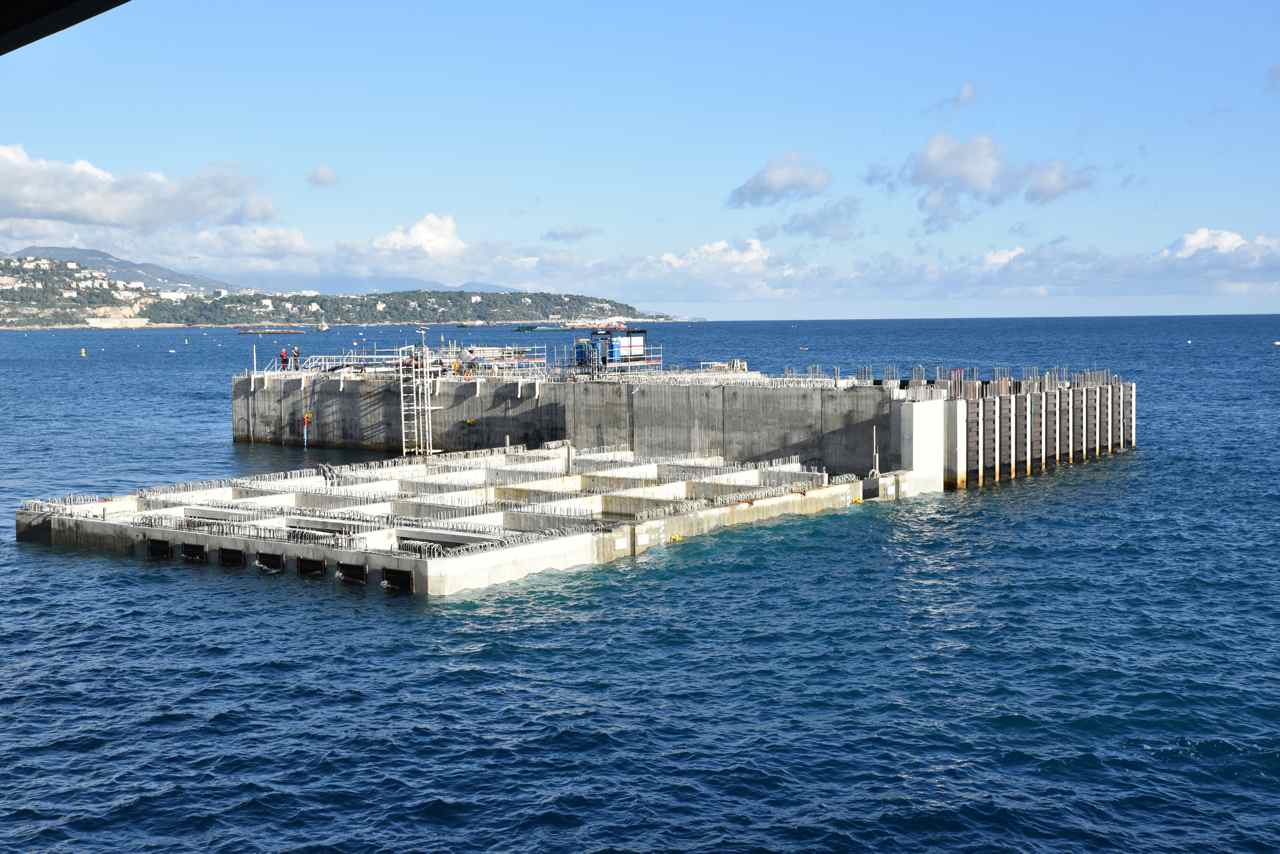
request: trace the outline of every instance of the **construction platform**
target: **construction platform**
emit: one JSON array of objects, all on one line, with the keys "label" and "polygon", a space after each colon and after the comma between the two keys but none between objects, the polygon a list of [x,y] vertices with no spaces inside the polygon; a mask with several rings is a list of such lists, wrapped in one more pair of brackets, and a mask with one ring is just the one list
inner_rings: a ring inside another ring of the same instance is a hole
[{"label": "construction platform", "polygon": [[747,370],[745,362],[705,363],[697,370],[666,370],[630,329],[618,362],[605,362],[604,337],[575,343],[575,359],[551,371],[545,349],[408,345],[391,350],[313,357],[237,376],[232,388],[232,434],[236,441],[377,449],[403,454],[388,461],[165,486],[122,497],[75,496],[26,502],[16,514],[19,540],[328,579],[418,595],[445,596],[511,581],[541,571],[604,563],[721,527],[1021,478],[1118,453],[1136,446],[1136,386],[1107,371],[1024,368],[1017,379],[1000,367],[984,378],[974,369],[914,369],[909,380],[889,366],[878,378],[870,370],[770,377]]},{"label": "construction platform", "polygon": [[157,487],[121,497],[77,496],[26,502],[17,513],[18,539],[54,545],[127,554],[156,561],[213,564],[233,570],[294,575],[347,584],[374,585],[396,593],[443,596],[509,582],[537,572],[605,563],[717,528],[850,506],[867,498],[897,498],[911,493],[913,480],[899,472],[861,479],[808,470],[794,457],[760,463],[728,464],[722,457],[688,456],[645,459],[622,447],[577,451],[566,441],[536,450],[517,447],[320,468]]}]

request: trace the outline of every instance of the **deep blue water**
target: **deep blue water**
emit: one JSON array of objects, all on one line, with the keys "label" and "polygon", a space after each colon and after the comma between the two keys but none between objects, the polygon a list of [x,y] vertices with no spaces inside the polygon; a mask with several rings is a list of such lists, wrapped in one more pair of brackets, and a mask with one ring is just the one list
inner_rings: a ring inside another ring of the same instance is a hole
[{"label": "deep blue water", "polygon": [[[910,364],[1110,366],[1140,384],[1137,452],[991,488],[721,532],[608,566],[544,575],[460,600],[424,601],[236,571],[159,565],[14,544],[12,510],[22,498],[76,491],[121,492],[147,484],[293,467],[352,455],[230,443],[229,373],[248,364],[251,339],[220,330],[0,333],[0,510],[0,846],[7,850],[875,850],[1273,850],[1280,847],[1280,436],[1280,317],[700,324],[652,328],[671,360],[746,356],[756,368]],[[349,327],[287,340],[310,351],[331,350],[356,336]],[[569,335],[447,331],[474,340],[569,341]],[[396,344],[411,330],[368,329],[369,338]]]}]

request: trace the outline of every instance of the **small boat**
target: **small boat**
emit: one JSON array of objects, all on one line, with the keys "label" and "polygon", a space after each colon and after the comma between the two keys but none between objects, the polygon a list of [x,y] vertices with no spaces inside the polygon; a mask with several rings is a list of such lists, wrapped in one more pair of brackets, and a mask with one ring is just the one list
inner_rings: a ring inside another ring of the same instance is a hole
[{"label": "small boat", "polygon": [[535,325],[527,324],[525,325],[521,325],[514,327],[513,331],[518,332],[531,332],[536,331],[540,328]]},{"label": "small boat", "polygon": [[317,331],[322,332],[328,331],[331,327],[325,322],[321,322],[317,327]]}]

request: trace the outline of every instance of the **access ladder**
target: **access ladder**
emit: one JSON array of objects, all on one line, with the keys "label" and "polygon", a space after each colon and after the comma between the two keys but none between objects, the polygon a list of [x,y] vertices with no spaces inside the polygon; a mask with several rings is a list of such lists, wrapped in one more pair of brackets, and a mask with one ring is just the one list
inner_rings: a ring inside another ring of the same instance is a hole
[{"label": "access ladder", "polygon": [[407,456],[414,455],[429,455],[434,453],[431,420],[431,391],[432,379],[429,367],[429,350],[412,344],[398,348],[398,374],[399,380],[403,454]]}]

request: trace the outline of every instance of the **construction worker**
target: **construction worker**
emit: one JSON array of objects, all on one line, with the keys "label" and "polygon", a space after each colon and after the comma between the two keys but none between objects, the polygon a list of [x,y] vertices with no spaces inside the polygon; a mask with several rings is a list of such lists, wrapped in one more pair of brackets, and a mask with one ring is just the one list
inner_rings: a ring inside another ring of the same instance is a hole
[{"label": "construction worker", "polygon": [[289,358],[287,348],[283,347],[282,348],[279,355],[279,362],[280,370],[287,370],[289,365]]},{"label": "construction worker", "polygon": [[301,370],[301,358],[299,346],[295,345],[292,352],[293,366],[293,370]]}]

